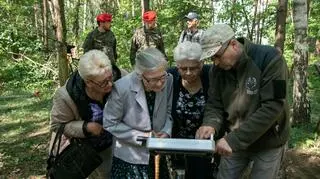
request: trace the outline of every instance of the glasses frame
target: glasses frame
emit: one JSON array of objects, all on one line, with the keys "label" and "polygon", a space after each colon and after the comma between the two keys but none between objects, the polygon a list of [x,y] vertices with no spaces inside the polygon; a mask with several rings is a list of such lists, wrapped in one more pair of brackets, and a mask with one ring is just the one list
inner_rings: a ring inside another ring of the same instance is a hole
[{"label": "glasses frame", "polygon": [[183,68],[179,66],[176,67],[180,70],[181,70],[182,73],[187,73],[189,71],[192,73],[194,73],[199,70],[200,70],[201,66],[201,62],[196,68],[196,66],[192,67],[183,67]]},{"label": "glasses frame", "polygon": [[210,58],[214,61],[217,59],[222,57],[226,51],[229,46],[229,45],[231,41],[230,39],[229,41],[225,42],[215,55],[214,55]]},{"label": "glasses frame", "polygon": [[106,79],[108,78],[105,79],[101,82],[96,82],[93,80],[88,80],[97,86],[101,88],[104,88],[110,84],[113,84],[113,80],[113,76],[111,76],[112,79],[110,80]]},{"label": "glasses frame", "polygon": [[154,85],[158,83],[159,81],[164,82],[167,78],[169,74],[165,71],[165,72],[161,77],[150,79],[146,78],[143,74],[141,74],[142,78],[149,84]]}]

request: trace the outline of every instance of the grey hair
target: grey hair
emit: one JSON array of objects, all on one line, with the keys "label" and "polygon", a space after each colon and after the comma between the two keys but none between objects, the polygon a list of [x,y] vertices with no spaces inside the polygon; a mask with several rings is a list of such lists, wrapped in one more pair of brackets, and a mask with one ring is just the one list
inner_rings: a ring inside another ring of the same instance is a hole
[{"label": "grey hair", "polygon": [[135,69],[136,73],[141,74],[145,72],[146,71],[150,71],[162,68],[166,69],[167,65],[167,61],[166,61],[165,57],[162,52],[161,52],[157,49],[153,47],[145,49],[138,53],[135,59],[136,63],[135,64]]},{"label": "grey hair", "polygon": [[202,53],[202,49],[200,44],[198,43],[188,41],[184,41],[176,46],[174,50],[174,59],[177,63],[177,61],[186,60],[191,60],[200,61],[200,58]]},{"label": "grey hair", "polygon": [[78,71],[82,79],[86,80],[99,75],[105,73],[105,70],[111,70],[112,68],[111,62],[110,61],[107,55],[103,52],[99,50],[90,50],[82,55],[80,58],[79,62]]}]

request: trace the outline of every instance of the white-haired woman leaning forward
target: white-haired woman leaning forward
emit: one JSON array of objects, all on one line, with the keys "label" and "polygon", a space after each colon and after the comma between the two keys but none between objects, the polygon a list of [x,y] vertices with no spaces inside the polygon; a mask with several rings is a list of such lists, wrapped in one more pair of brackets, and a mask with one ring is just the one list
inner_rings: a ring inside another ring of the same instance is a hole
[{"label": "white-haired woman leaning forward", "polygon": [[[173,96],[172,111],[173,125],[172,138],[180,138],[195,139],[195,134],[197,130],[201,125],[203,121],[204,109],[208,96],[207,94],[209,86],[209,71],[213,65],[204,65],[204,62],[200,60],[202,52],[200,44],[194,42],[186,41],[179,44],[174,50],[174,59],[176,63],[176,67],[168,68],[168,72],[172,74],[174,79],[173,86]],[[194,179],[213,178],[213,169],[217,163],[211,163],[211,158],[204,156],[185,156],[183,154],[171,155],[171,164],[173,171],[182,169],[185,170],[185,179]],[[215,158],[215,162],[219,161]]]},{"label": "white-haired woman leaning forward", "polygon": [[[114,88],[104,109],[104,116],[103,127],[115,136],[115,145],[112,172],[112,178],[118,179],[121,178],[153,178],[152,168],[149,162],[150,157],[148,149],[142,145],[142,141],[136,141],[139,136],[152,136],[164,138],[171,135],[172,122],[171,117],[172,91],[172,76],[167,74],[166,69],[167,62],[164,55],[157,48],[147,48],[139,53],[136,57],[135,70],[131,73],[116,82]],[[160,178],[166,178],[161,175]]]},{"label": "white-haired woman leaning forward", "polygon": [[69,143],[68,140],[72,138],[82,138],[86,140],[99,152],[103,160],[103,162],[88,178],[101,179],[110,178],[110,174],[112,162],[112,135],[102,128],[103,112],[103,108],[108,96],[112,89],[113,83],[112,66],[107,56],[102,51],[96,50],[92,50],[87,52],[81,57],[79,62],[78,71],[72,74],[64,86],[60,87],[56,92],[54,96],[50,123],[52,132],[54,132],[51,139],[51,144],[52,144],[55,134],[61,124],[65,124],[63,135],[63,139],[61,145],[63,150]]}]

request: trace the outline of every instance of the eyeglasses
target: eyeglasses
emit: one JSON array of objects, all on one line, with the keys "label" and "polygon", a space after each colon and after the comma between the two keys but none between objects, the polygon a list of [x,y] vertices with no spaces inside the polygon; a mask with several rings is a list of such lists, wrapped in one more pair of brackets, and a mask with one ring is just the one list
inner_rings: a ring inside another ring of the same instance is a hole
[{"label": "eyeglasses", "polygon": [[189,72],[187,71],[194,72],[195,72],[199,70],[200,69],[200,65],[196,65],[198,66],[188,67],[184,67],[178,66],[178,69],[182,71],[184,73]]},{"label": "eyeglasses", "polygon": [[168,74],[166,71],[163,75],[157,78],[148,78],[150,79],[146,78],[142,73],[143,80],[144,79],[148,84],[153,85],[157,84],[159,81],[164,82],[165,79],[167,78]]},{"label": "eyeglasses", "polygon": [[[105,88],[107,85],[112,84],[113,84],[113,80],[111,80],[110,81],[110,77],[107,77],[106,79],[101,82],[95,82],[94,80],[90,80],[90,82],[91,82],[97,86],[101,88]],[[112,79],[112,75],[111,78]]]},{"label": "eyeglasses", "polygon": [[222,46],[216,54],[211,57],[211,58],[213,61],[217,59],[217,58],[221,58],[223,54],[224,54],[227,49],[229,45],[231,40],[228,41],[222,45]]}]

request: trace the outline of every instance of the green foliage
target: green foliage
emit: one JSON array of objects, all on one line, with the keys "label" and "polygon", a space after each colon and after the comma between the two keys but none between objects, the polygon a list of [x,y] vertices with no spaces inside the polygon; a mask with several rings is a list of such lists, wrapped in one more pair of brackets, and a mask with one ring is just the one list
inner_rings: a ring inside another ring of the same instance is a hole
[{"label": "green foliage", "polygon": [[6,3],[2,1],[0,3],[0,10],[2,11],[0,15],[0,51],[10,52],[17,53],[30,53],[41,49],[41,39],[38,39],[37,35],[39,29],[34,28],[34,23],[33,17],[29,15],[33,10],[32,1],[24,1],[18,4],[12,3]]},{"label": "green foliage", "polygon": [[3,87],[5,91],[6,90],[10,89],[11,90],[27,90],[32,91],[36,90],[45,89],[45,90],[54,88],[55,82],[53,78],[52,80],[53,75],[44,69],[39,66],[33,64],[26,60],[16,62],[8,60],[2,60],[0,71],[0,77],[1,81],[5,82]]},{"label": "green foliage", "polygon": [[320,19],[319,13],[320,15],[320,1],[311,1],[310,12],[308,28],[309,28],[309,35],[316,38],[316,39],[320,39],[320,29],[319,25]]}]

